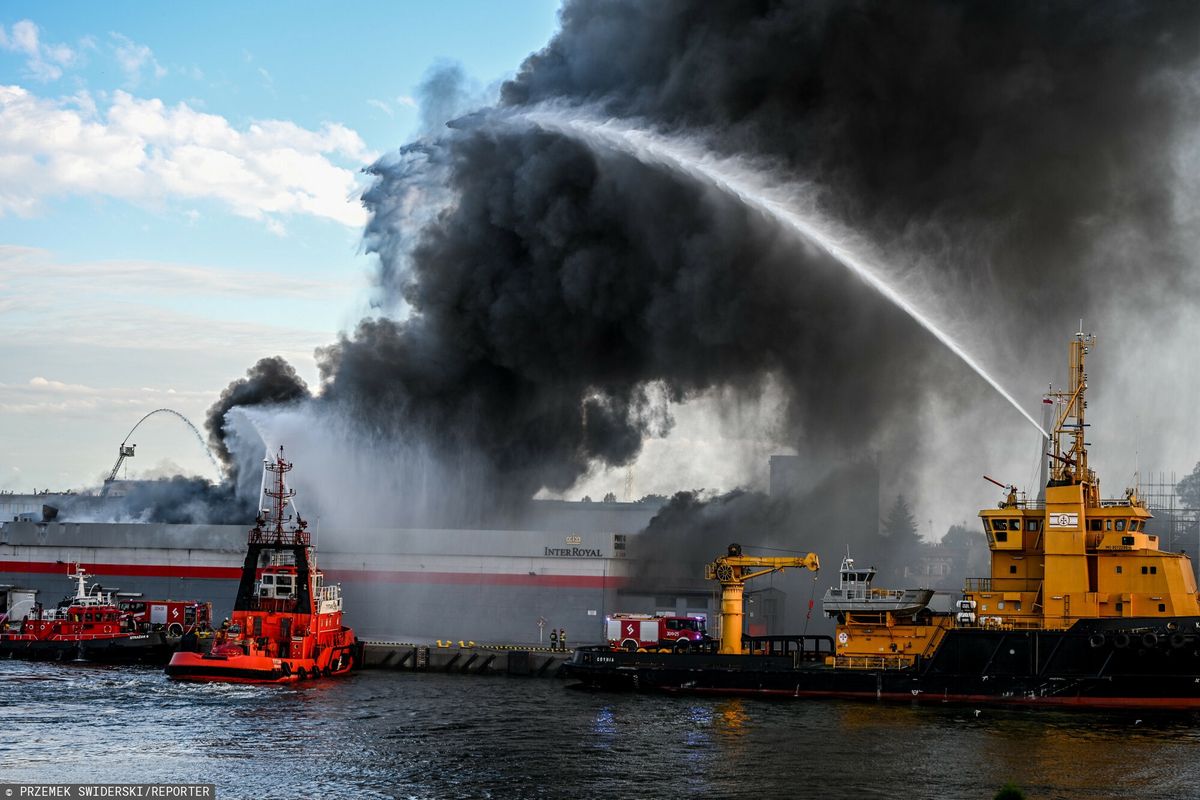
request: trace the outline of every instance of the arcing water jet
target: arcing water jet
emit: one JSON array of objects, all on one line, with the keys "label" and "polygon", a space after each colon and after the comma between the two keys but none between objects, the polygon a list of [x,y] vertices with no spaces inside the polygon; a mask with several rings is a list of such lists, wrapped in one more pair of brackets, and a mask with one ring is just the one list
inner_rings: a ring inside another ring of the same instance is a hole
[{"label": "arcing water jet", "polygon": [[625,154],[647,164],[656,164],[701,181],[735,197],[748,206],[766,213],[806,241],[818,247],[899,308],[945,346],[993,388],[1048,440],[1048,433],[962,346],[881,276],[878,269],[853,252],[812,219],[803,216],[766,184],[753,170],[731,159],[718,157],[689,143],[644,130],[632,128],[611,120],[603,121],[578,112],[568,113],[543,107],[536,110],[518,113],[509,118],[578,140],[594,149],[601,148]]}]

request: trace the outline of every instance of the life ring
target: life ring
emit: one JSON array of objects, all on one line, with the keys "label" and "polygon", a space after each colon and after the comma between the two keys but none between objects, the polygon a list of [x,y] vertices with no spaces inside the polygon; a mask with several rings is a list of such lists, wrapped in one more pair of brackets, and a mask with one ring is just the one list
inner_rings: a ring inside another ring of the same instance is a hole
[{"label": "life ring", "polygon": [[105,626],[104,627],[104,633],[111,633],[111,626],[107,625]]},{"label": "life ring", "polygon": [[1141,637],[1141,641],[1144,647],[1151,648],[1158,646],[1159,642],[1158,634],[1153,632],[1147,632]]},{"label": "life ring", "polygon": [[1121,649],[1127,648],[1132,642],[1131,636],[1128,633],[1122,632],[1115,635],[1113,641],[1114,647]]},{"label": "life ring", "polygon": [[1106,642],[1106,636],[1101,632],[1096,632],[1091,635],[1088,640],[1089,644],[1092,648],[1098,648],[1103,647]]}]

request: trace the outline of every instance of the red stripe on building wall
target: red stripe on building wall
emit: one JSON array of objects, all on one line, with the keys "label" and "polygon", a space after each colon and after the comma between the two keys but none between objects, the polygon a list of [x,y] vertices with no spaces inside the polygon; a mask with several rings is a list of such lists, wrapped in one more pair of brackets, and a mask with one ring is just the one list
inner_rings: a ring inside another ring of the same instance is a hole
[{"label": "red stripe on building wall", "polygon": [[346,583],[391,583],[469,585],[523,586],[542,587],[600,589],[619,588],[625,584],[625,579],[609,576],[525,574],[499,573],[461,573],[418,571],[349,570],[340,569],[324,571],[328,578]]},{"label": "red stripe on building wall", "polygon": [[[347,583],[374,583],[448,585],[479,585],[593,589],[619,588],[625,584],[625,579],[609,576],[490,573],[468,573],[413,571],[358,570],[338,569],[324,571],[329,580]],[[242,568],[209,566],[93,563],[83,565],[95,571],[98,579],[102,582],[109,576],[188,578],[229,580],[239,580]],[[61,574],[66,579],[68,564],[57,562],[18,561],[0,561],[0,573],[31,574]]]},{"label": "red stripe on building wall", "polygon": [[[145,564],[109,564],[93,562],[82,566],[96,571],[95,577],[102,581],[109,576],[160,577],[177,578],[194,578],[236,580],[240,578],[242,568],[234,567],[190,566],[184,565],[176,566]],[[65,578],[69,577],[69,565],[62,562],[10,561],[0,561],[0,572],[8,573],[43,574],[60,574]]]}]

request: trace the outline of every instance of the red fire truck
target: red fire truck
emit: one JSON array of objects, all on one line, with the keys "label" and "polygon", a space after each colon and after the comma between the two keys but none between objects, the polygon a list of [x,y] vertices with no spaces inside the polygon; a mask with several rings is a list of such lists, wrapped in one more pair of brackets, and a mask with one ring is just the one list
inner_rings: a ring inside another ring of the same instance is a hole
[{"label": "red fire truck", "polygon": [[705,617],[699,616],[685,616],[618,613],[606,617],[606,638],[611,647],[634,651],[643,648],[670,648],[678,652],[684,652],[697,648],[711,640],[707,633]]},{"label": "red fire truck", "polygon": [[121,610],[131,615],[141,630],[165,631],[168,635],[181,636],[188,628],[194,628],[198,631],[211,629],[212,614],[211,603],[190,601],[156,600],[145,600],[139,597],[124,597],[118,593],[118,605]]}]

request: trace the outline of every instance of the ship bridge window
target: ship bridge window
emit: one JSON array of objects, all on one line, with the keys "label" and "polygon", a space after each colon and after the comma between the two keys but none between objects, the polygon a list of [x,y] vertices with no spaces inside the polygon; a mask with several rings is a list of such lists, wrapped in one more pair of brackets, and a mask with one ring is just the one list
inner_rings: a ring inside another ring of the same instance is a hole
[{"label": "ship bridge window", "polygon": [[1105,520],[1105,530],[1110,532],[1113,528],[1113,522],[1110,518],[1109,520]]},{"label": "ship bridge window", "polygon": [[1002,530],[998,530],[995,534],[995,540],[998,542],[1007,542],[1007,531]]},{"label": "ship bridge window", "polygon": [[1099,519],[1093,519],[1089,521],[1090,530],[1098,532],[1102,530],[1102,521]]},{"label": "ship bridge window", "polygon": [[1009,519],[1009,529],[1015,531],[1021,531],[1021,523],[1020,519]]},{"label": "ship bridge window", "polygon": [[1120,532],[1125,530],[1126,526],[1126,520],[1122,519],[1116,520],[1116,530]]},{"label": "ship bridge window", "polygon": [[992,524],[993,530],[998,531],[1008,531],[1008,524],[1007,520],[1003,519],[993,519]]}]

